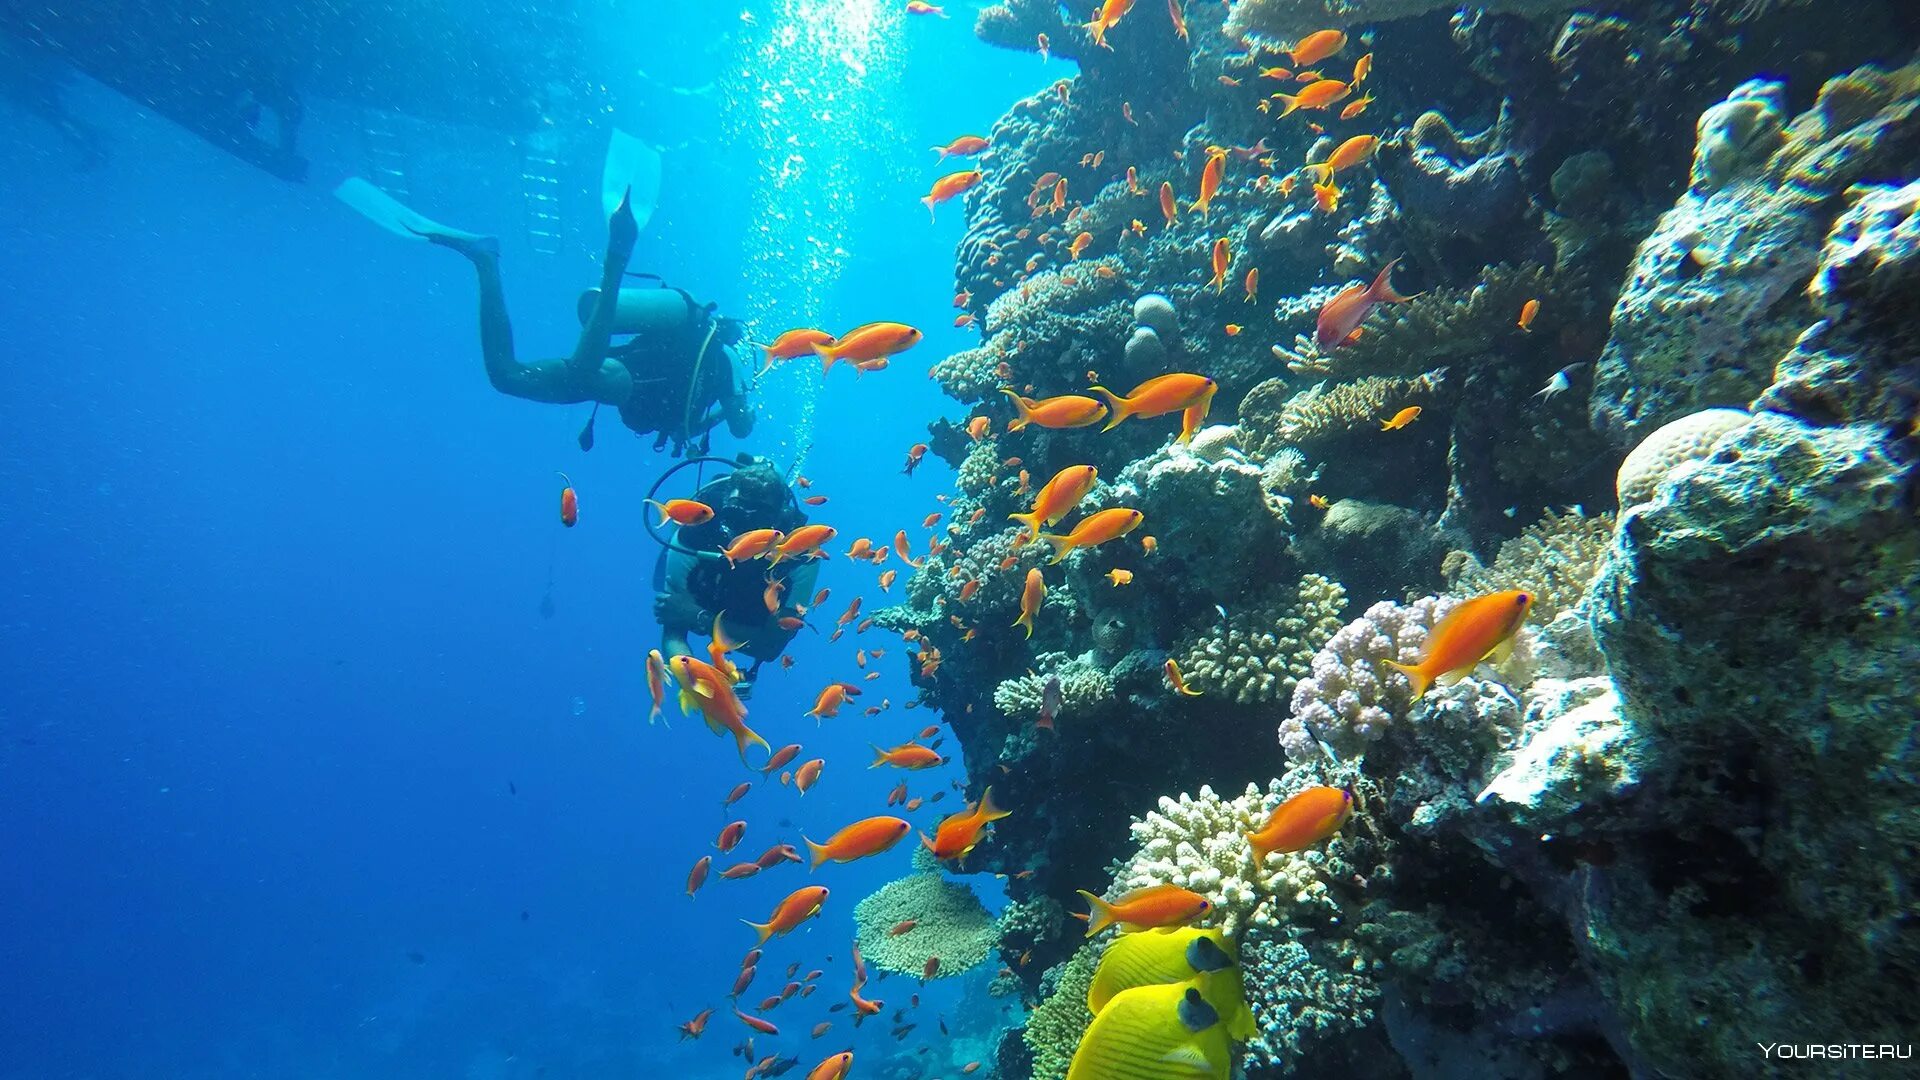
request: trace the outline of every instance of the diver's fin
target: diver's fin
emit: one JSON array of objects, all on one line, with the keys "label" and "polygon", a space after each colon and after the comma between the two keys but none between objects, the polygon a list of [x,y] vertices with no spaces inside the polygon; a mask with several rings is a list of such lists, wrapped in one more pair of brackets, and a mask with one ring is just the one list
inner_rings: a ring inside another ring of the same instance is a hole
[{"label": "diver's fin", "polygon": [[610,219],[618,209],[623,198],[627,200],[637,231],[645,228],[657,205],[661,179],[661,158],[656,150],[619,128],[613,128],[603,167],[602,200],[604,214]]},{"label": "diver's fin", "polygon": [[596,401],[588,419],[577,437],[578,444],[583,452],[589,451],[593,448],[595,441],[594,425],[600,403]]},{"label": "diver's fin", "polygon": [[494,238],[466,232],[440,224],[414,211],[361,177],[350,177],[334,189],[335,197],[375,224],[405,239],[426,242],[439,242],[464,252],[471,247],[497,256],[498,244]]}]

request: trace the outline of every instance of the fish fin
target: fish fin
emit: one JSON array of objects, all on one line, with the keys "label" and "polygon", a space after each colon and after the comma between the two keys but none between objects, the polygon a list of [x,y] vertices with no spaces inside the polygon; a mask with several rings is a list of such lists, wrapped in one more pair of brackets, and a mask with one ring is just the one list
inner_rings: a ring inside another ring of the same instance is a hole
[{"label": "fish fin", "polygon": [[811,343],[810,347],[816,355],[820,356],[823,361],[823,373],[829,371],[838,358],[832,347],[818,343]]},{"label": "fish fin", "polygon": [[1107,423],[1103,426],[1102,431],[1110,430],[1131,415],[1131,402],[1115,394],[1101,386],[1096,385],[1089,388],[1091,392],[1103,397],[1108,407],[1109,417]]},{"label": "fish fin", "polygon": [[742,764],[747,764],[746,750],[749,745],[757,745],[771,756],[772,749],[765,739],[751,729],[742,725],[735,733],[736,742]]},{"label": "fish fin", "polygon": [[663,504],[651,499],[646,499],[643,504],[654,507],[660,511],[661,515],[659,522],[656,523],[656,527],[663,526],[668,523],[671,519],[670,515]]},{"label": "fish fin", "polygon": [[1400,303],[1407,302],[1422,294],[1401,295],[1393,288],[1390,275],[1401,260],[1396,258],[1387,263],[1368,290],[1370,300],[1377,302]]},{"label": "fish fin", "polygon": [[1388,660],[1387,665],[1404,674],[1412,685],[1414,701],[1420,698],[1431,685],[1433,681],[1432,677],[1428,675],[1417,665],[1407,665]]},{"label": "fish fin", "polygon": [[1047,543],[1053,547],[1053,553],[1049,560],[1049,565],[1057,564],[1063,561],[1073,549],[1070,535],[1050,534],[1042,533],[1036,538]]},{"label": "fish fin", "polygon": [[1256,868],[1262,866],[1267,855],[1271,853],[1273,848],[1265,845],[1258,839],[1259,833],[1248,833],[1244,835],[1252,851]]},{"label": "fish fin", "polygon": [[1013,401],[1016,411],[1016,418],[1008,423],[1008,431],[1014,431],[1022,430],[1031,423],[1031,412],[1025,399],[1010,387],[1001,387],[1000,391]]},{"label": "fish fin", "polygon": [[985,788],[975,812],[982,822],[996,821],[1010,816],[1011,812],[997,807],[991,799],[991,786]]},{"label": "fish fin", "polygon": [[[1019,522],[1029,533],[1037,535],[1040,529],[1039,513],[1035,512],[1027,514],[1009,514],[1007,518]],[[1016,546],[1024,542],[1016,539]]]},{"label": "fish fin", "polygon": [[1491,649],[1481,661],[1485,663],[1499,664],[1504,662],[1510,658],[1514,652],[1517,633],[1505,638]]},{"label": "fish fin", "polygon": [[772,935],[771,923],[765,924],[754,923],[746,919],[741,919],[742,922],[756,930],[758,934],[757,945],[764,945]]},{"label": "fish fin", "polygon": [[1285,107],[1280,115],[1283,118],[1299,108],[1298,97],[1280,94],[1276,96],[1285,103]]},{"label": "fish fin", "polygon": [[712,687],[708,684],[702,681],[696,680],[692,688],[693,693],[701,697],[710,699],[714,697],[715,693]]},{"label": "fish fin", "polygon": [[1025,628],[1027,638],[1031,638],[1033,630],[1033,621],[1030,613],[1022,612],[1011,625]]},{"label": "fish fin", "polygon": [[807,847],[812,859],[810,870],[816,869],[829,859],[829,850],[826,846],[815,843],[803,836],[803,841]]},{"label": "fish fin", "polygon": [[1076,890],[1080,896],[1090,904],[1090,912],[1085,917],[1088,921],[1088,927],[1085,937],[1091,938],[1115,923],[1117,919],[1112,905],[1095,895],[1085,890]]},{"label": "fish fin", "polygon": [[869,744],[874,751],[875,757],[869,768],[874,768],[887,763],[887,755],[886,751],[874,744]]},{"label": "fish fin", "polygon": [[1196,1045],[1186,1044],[1171,1051],[1160,1059],[1160,1063],[1170,1066],[1174,1071],[1167,1073],[1169,1077],[1189,1076],[1202,1077],[1211,1076],[1213,1072],[1212,1067],[1203,1053]]}]

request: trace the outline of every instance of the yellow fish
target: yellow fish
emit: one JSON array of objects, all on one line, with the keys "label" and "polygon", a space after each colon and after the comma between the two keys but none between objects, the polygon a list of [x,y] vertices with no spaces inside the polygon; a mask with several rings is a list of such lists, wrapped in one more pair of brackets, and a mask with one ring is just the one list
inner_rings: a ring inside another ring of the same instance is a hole
[{"label": "yellow fish", "polygon": [[1210,1004],[1194,982],[1134,987],[1117,994],[1096,1016],[1081,1039],[1068,1070],[1066,1080],[1170,1080],[1176,1078],[1227,1080],[1233,1063],[1230,1036],[1217,1009]]},{"label": "yellow fish", "polygon": [[1233,944],[1221,930],[1184,927],[1161,932],[1122,935],[1110,944],[1101,959],[1087,996],[1088,1009],[1097,1016],[1116,995],[1139,986],[1168,985],[1195,980],[1196,976],[1212,974],[1198,984],[1204,997],[1221,1015],[1231,1036],[1237,1040],[1249,1039],[1257,1029],[1244,998],[1244,990]]},{"label": "yellow fish", "polygon": [[1398,430],[1406,427],[1416,420],[1422,413],[1422,406],[1409,406],[1400,410],[1388,419],[1381,421],[1382,430]]}]

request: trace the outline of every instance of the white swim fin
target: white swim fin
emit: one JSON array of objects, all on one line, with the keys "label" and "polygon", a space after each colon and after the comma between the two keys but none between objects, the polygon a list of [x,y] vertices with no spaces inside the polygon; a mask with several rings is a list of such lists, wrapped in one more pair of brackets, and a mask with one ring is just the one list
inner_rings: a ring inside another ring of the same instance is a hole
[{"label": "white swim fin", "polygon": [[623,197],[627,199],[638,230],[644,230],[657,205],[661,180],[661,156],[655,149],[619,128],[613,128],[603,168],[602,187],[603,213],[611,219]]},{"label": "white swim fin", "polygon": [[377,225],[403,238],[425,242],[430,234],[457,235],[459,230],[452,230],[417,213],[361,177],[350,177],[334,189],[335,197]]}]

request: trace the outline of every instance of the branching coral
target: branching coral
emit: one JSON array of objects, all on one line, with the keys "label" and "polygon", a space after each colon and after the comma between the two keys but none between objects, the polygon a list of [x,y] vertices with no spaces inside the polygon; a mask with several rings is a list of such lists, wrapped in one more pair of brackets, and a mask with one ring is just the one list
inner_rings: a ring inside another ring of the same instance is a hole
[{"label": "branching coral", "polygon": [[[933,871],[918,872],[889,883],[859,902],[854,909],[857,939],[866,961],[883,970],[920,977],[931,957],[939,957],[939,976],[963,973],[986,960],[999,936],[994,921],[972,890]],[[913,929],[899,935],[889,931],[908,919],[915,922]]]},{"label": "branching coral", "polygon": [[1525,589],[1534,596],[1529,620],[1545,624],[1580,602],[1603,566],[1613,536],[1615,517],[1609,513],[1588,517],[1577,512],[1564,514],[1548,510],[1543,518],[1501,545],[1491,566],[1483,566],[1466,552],[1453,552],[1446,567],[1450,593],[1464,597],[1507,589]]},{"label": "branching coral", "polygon": [[1469,289],[1433,289],[1407,303],[1382,305],[1367,319],[1361,339],[1323,353],[1304,335],[1296,339],[1295,348],[1275,347],[1275,353],[1292,371],[1341,374],[1408,375],[1432,368],[1435,363],[1481,356],[1515,333],[1518,314],[1528,300],[1541,299],[1544,306],[1553,303],[1549,271],[1537,264],[1515,265],[1487,266],[1479,283]]},{"label": "branching coral", "polygon": [[1190,645],[1180,664],[1191,686],[1243,705],[1289,700],[1296,683],[1309,672],[1316,647],[1340,628],[1346,600],[1345,591],[1339,584],[1315,573],[1303,576],[1292,596],[1260,608],[1239,612]]},{"label": "branching coral", "polygon": [[1090,942],[1079,949],[1067,960],[1049,971],[1042,979],[1043,998],[1028,1017],[1021,1035],[1032,1055],[1032,1080],[1064,1080],[1080,1040],[1093,1020],[1087,999],[1102,949],[1098,942]]},{"label": "branching coral", "polygon": [[1445,388],[1446,369],[1437,369],[1416,377],[1368,376],[1350,382],[1320,383],[1288,400],[1276,418],[1275,436],[1292,445],[1306,445],[1358,431],[1378,431],[1381,422],[1409,404],[1430,407]]},{"label": "branching coral", "polygon": [[1241,948],[1247,998],[1259,1032],[1241,1051],[1246,1065],[1290,1072],[1298,1067],[1317,1040],[1368,1026],[1381,991],[1369,973],[1373,965],[1351,937],[1306,935],[1279,927],[1256,927]]},{"label": "branching coral", "polygon": [[1284,780],[1273,781],[1265,793],[1251,783],[1242,795],[1227,801],[1203,785],[1197,796],[1161,797],[1157,809],[1134,821],[1129,829],[1140,847],[1116,874],[1111,895],[1159,884],[1174,884],[1206,896],[1214,905],[1199,924],[1221,927],[1229,937],[1239,937],[1249,926],[1274,924],[1298,917],[1301,911],[1331,912],[1334,905],[1314,868],[1327,857],[1322,853],[1271,853],[1257,866],[1245,835],[1260,830],[1273,809],[1288,796],[1320,780],[1310,770],[1296,769]]},{"label": "branching coral", "polygon": [[1035,662],[1038,674],[1026,674],[1003,681],[994,688],[993,697],[995,706],[1008,716],[1023,721],[1037,718],[1048,678],[1060,678],[1062,695],[1060,717],[1067,718],[1085,715],[1111,703],[1114,696],[1114,685],[1106,670],[1085,656],[1068,659],[1057,653],[1040,655]]},{"label": "branching coral", "polygon": [[1280,740],[1290,759],[1311,760],[1321,757],[1320,742],[1328,743],[1342,759],[1358,755],[1368,743],[1383,737],[1390,726],[1405,717],[1412,690],[1406,679],[1385,665],[1384,660],[1416,663],[1430,627],[1452,607],[1452,601],[1428,597],[1403,605],[1387,601],[1377,603],[1332,636],[1313,658],[1309,675],[1296,685],[1291,704],[1292,716],[1280,727]]}]

